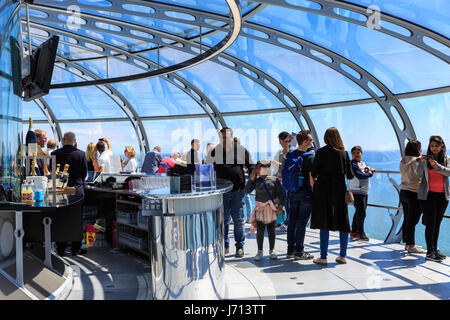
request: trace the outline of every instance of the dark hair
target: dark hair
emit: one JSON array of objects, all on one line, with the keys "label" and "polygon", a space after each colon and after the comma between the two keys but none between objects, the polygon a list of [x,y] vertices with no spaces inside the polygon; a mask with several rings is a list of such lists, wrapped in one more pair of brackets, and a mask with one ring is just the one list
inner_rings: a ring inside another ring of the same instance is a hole
[{"label": "dark hair", "polygon": [[355,146],[351,148],[351,152],[352,154],[354,150],[356,150],[362,153],[363,152],[361,146]]},{"label": "dark hair", "polygon": [[226,134],[226,131],[230,131],[231,132],[231,136],[233,136],[233,132],[231,128],[225,127],[223,127],[219,132],[222,134]]},{"label": "dark hair", "polygon": [[282,131],[284,132],[279,133],[278,138],[281,140],[285,140],[290,134],[288,132]]},{"label": "dark hair", "polygon": [[195,142],[199,142],[199,140],[198,139],[192,139],[191,142],[191,147]]},{"label": "dark hair", "polygon": [[[427,155],[429,156],[434,154],[431,152],[431,148],[430,146],[432,142],[436,142],[437,143],[441,146],[441,150],[438,155],[435,159],[438,163],[442,165],[446,165],[446,147],[443,139],[439,136],[431,136],[429,140],[429,146],[428,144]],[[432,168],[428,161],[428,168],[432,170]]]},{"label": "dark hair", "polygon": [[343,150],[345,149],[340,135],[338,130],[334,127],[329,127],[326,131],[324,135],[324,140],[326,144],[336,150]]},{"label": "dark hair", "polygon": [[302,130],[296,135],[296,139],[299,146],[305,141],[308,140],[309,137],[307,136],[311,134],[310,130]]},{"label": "dark hair", "polygon": [[270,160],[261,160],[256,163],[256,167],[259,168],[266,167],[266,168],[271,166],[271,164]]},{"label": "dark hair", "polygon": [[420,141],[416,139],[409,140],[405,148],[405,156],[412,156],[416,157],[420,156],[421,144],[421,142]]},{"label": "dark hair", "polygon": [[96,145],[96,149],[101,153],[105,151],[105,146],[103,142],[101,141],[99,141]]}]

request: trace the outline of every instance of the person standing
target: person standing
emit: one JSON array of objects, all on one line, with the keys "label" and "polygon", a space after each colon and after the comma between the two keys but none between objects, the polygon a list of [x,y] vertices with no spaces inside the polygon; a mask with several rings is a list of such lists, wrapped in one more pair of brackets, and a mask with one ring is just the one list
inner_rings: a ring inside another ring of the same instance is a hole
[{"label": "person standing", "polygon": [[254,213],[256,218],[257,230],[257,241],[258,251],[254,261],[260,261],[263,255],[263,244],[265,229],[267,229],[269,240],[269,256],[272,261],[278,258],[274,251],[275,241],[275,234],[276,214],[282,211],[284,200],[284,193],[280,182],[278,178],[270,175],[271,171],[270,166],[272,161],[268,160],[260,160],[256,165],[256,170],[253,171],[244,189],[245,193],[248,194],[255,190],[255,206]]},{"label": "person standing", "polygon": [[349,191],[353,193],[354,197],[354,202],[355,212],[352,223],[350,236],[351,238],[366,241],[370,241],[364,231],[364,224],[366,213],[368,198],[368,192],[370,185],[369,180],[373,175],[375,169],[369,167],[361,160],[363,154],[361,146],[354,146],[351,150],[352,158],[351,162],[354,178],[349,181]]},{"label": "person standing", "polygon": [[220,130],[220,136],[221,140],[220,144],[215,147],[207,157],[206,162],[210,164],[214,164],[217,178],[229,180],[233,183],[233,189],[223,195],[224,219],[224,228],[225,254],[229,254],[229,245],[230,241],[228,235],[231,215],[234,226],[234,232],[236,251],[235,257],[239,258],[244,256],[244,245],[245,239],[243,214],[242,205],[242,199],[244,195],[245,179],[244,166],[246,166],[250,175],[255,167],[250,154],[243,146],[234,142],[232,129],[225,127]]},{"label": "person standing", "polygon": [[317,150],[312,170],[311,171],[313,190],[311,229],[320,229],[320,257],[313,260],[314,263],[325,266],[327,265],[327,255],[329,239],[329,231],[339,231],[340,237],[340,253],[336,260],[337,264],[346,264],[346,254],[350,229],[348,213],[348,208],[345,200],[346,190],[346,186],[345,177],[350,180],[354,177],[348,153],[345,149],[339,132],[334,126],[326,130],[324,137],[325,146]]},{"label": "person standing", "polygon": [[123,159],[121,158],[122,171],[128,172],[135,173],[138,171],[138,163],[136,157],[136,152],[132,146],[126,146],[124,151],[124,155],[129,159],[124,163],[123,164]]},{"label": "person standing", "polygon": [[159,146],[155,146],[153,150],[147,153],[144,158],[141,171],[143,173],[149,174],[153,174],[157,172],[159,168],[160,164],[162,160],[161,152],[161,148]]},{"label": "person standing", "polygon": [[[281,181],[282,177],[281,172],[282,168],[287,156],[288,152],[296,149],[291,146],[291,141],[294,139],[292,135],[285,131],[284,132],[279,133],[278,137],[281,148],[275,155],[271,163],[272,175],[276,176]],[[282,223],[279,227],[279,231],[283,231],[286,232],[288,227],[289,217],[289,207],[288,196],[288,192],[283,186],[283,192],[285,192],[285,200],[284,207],[286,215]]]},{"label": "person standing", "polygon": [[[48,152],[46,152],[42,149],[46,146],[47,140],[47,136],[45,131],[41,129],[36,129],[35,131],[37,139],[37,156],[43,156],[48,155]],[[40,175],[45,175],[46,169],[48,170],[47,163],[43,160],[45,159],[37,159],[37,166],[39,170],[36,174],[39,176]]]},{"label": "person standing", "polygon": [[403,218],[402,233],[402,237],[405,244],[405,250],[409,253],[414,253],[423,254],[427,251],[420,247],[415,245],[415,228],[421,216],[422,212],[418,198],[418,193],[421,179],[415,175],[415,171],[421,152],[421,145],[420,141],[413,139],[408,142],[405,148],[405,155],[400,161],[401,185],[400,196],[400,200],[403,210],[404,220]]},{"label": "person standing", "polygon": [[450,159],[446,154],[446,146],[441,136],[430,136],[429,144],[426,155],[422,155],[417,163],[415,174],[422,179],[419,187],[418,196],[423,213],[423,218],[422,222],[426,226],[425,231],[425,235],[427,246],[426,260],[440,262],[447,257],[439,251],[437,246],[440,228],[442,220],[450,199],[450,190],[448,177],[450,176]]},{"label": "person standing", "polygon": [[[98,159],[98,171],[107,173],[111,171],[111,165],[112,147],[108,139],[106,138],[100,138],[96,145],[96,149],[97,149],[100,155]],[[108,148],[106,151],[105,144],[106,143]]]},{"label": "person standing", "polygon": [[194,139],[192,140],[191,141],[191,148],[186,154],[186,161],[187,163],[188,173],[193,175],[195,171],[195,164],[201,164],[201,160],[200,160],[198,152],[200,148],[200,142],[198,139]]},{"label": "person standing", "polygon": [[99,170],[97,157],[97,153],[96,144],[92,142],[90,142],[87,147],[85,152],[87,161],[88,171],[93,171],[98,172]]},{"label": "person standing", "polygon": [[[56,164],[59,164],[61,168],[64,168],[65,164],[69,164],[68,173],[68,181],[67,186],[76,188],[76,195],[84,197],[84,186],[83,182],[87,175],[87,162],[85,152],[82,151],[75,148],[76,141],[75,134],[69,131],[64,133],[62,144],[63,142],[63,147],[52,152],[52,155],[56,155]],[[81,250],[81,241],[76,241],[71,244],[72,255],[82,254],[86,252],[85,250]],[[57,242],[57,252],[60,256],[64,255],[64,250],[67,245],[66,242]],[[82,238],[82,227],[81,232],[80,238]]]},{"label": "person standing", "polygon": [[[311,215],[312,199],[312,188],[310,182],[310,173],[312,169],[315,155],[307,151],[312,145],[313,141],[310,130],[302,130],[295,136],[298,144],[298,148],[288,153],[285,166],[292,166],[290,158],[297,159],[296,165],[302,164],[300,170],[297,174],[295,190],[288,190],[288,198],[290,214],[287,233],[287,258],[293,258],[296,260],[308,260],[313,258],[312,255],[304,251],[304,242],[306,231],[306,226]],[[289,188],[286,184],[288,178],[284,175],[291,170],[283,170],[283,180],[288,189]]]}]

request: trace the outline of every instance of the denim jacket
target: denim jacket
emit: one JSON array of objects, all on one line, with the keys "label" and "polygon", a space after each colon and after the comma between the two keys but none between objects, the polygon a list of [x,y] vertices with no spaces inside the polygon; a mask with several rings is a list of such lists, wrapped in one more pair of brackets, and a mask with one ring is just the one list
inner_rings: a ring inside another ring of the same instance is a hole
[{"label": "denim jacket", "polygon": [[[427,200],[428,188],[428,182],[429,176],[428,178],[427,162],[423,163],[420,160],[418,157],[415,173],[416,176],[422,178],[419,189],[418,194],[418,200]],[[446,161],[445,160],[446,165],[444,166],[438,163],[437,163],[435,167],[436,171],[444,176],[444,182],[445,196],[447,200],[450,200],[450,189],[449,185],[450,167],[450,158],[448,155]]]}]

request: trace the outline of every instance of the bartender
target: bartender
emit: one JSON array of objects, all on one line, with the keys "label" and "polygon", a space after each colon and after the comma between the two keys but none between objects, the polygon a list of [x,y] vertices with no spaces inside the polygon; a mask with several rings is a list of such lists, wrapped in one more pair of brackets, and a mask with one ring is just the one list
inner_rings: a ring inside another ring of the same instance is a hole
[{"label": "bartender", "polygon": [[[52,152],[51,154],[56,156],[56,165],[60,164],[60,168],[64,168],[65,164],[69,164],[68,173],[69,174],[67,186],[76,188],[76,195],[80,196],[84,196],[84,189],[83,182],[87,175],[87,162],[85,152],[75,148],[76,141],[75,134],[69,131],[64,133],[63,140],[62,138],[63,147]],[[72,242],[72,255],[81,254],[86,252],[80,250],[81,246],[81,242]],[[64,255],[64,250],[66,246],[66,242],[57,242],[57,251],[59,255]]]}]

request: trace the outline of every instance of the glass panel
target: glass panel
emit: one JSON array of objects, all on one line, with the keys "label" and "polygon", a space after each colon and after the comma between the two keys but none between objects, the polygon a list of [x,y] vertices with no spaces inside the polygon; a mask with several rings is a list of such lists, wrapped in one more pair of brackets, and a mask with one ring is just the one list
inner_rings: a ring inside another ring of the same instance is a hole
[{"label": "glass panel", "polygon": [[[251,21],[284,31],[320,45],[337,53],[351,60],[364,68],[387,86],[394,93],[408,92],[444,86],[448,85],[448,75],[450,71],[450,66],[446,63],[426,52],[403,41],[377,31],[340,20],[274,6],[269,6],[249,20]],[[421,62],[418,68],[417,61]]]},{"label": "glass panel", "polygon": [[[63,89],[52,89],[49,94],[45,96],[45,99],[53,111],[57,119],[82,119],[101,118],[124,117],[124,113],[112,99],[98,88],[93,86],[83,87]],[[55,67],[53,73],[52,82],[71,82],[80,81],[79,77],[71,73]]]},{"label": "glass panel", "polygon": [[281,148],[278,138],[278,134],[283,131],[299,133],[300,127],[290,112],[281,112],[279,113],[238,116],[233,116],[225,117],[225,119],[227,126],[233,129],[234,136],[239,138],[242,145],[247,148],[255,162],[259,160],[270,158],[271,160]]},{"label": "glass panel", "polygon": [[195,138],[200,140],[201,145],[199,152],[200,157],[202,160],[206,156],[205,152],[207,143],[213,143],[215,146],[218,142],[218,137],[217,132],[212,122],[207,118],[195,118],[191,119],[164,120],[150,121],[144,121],[143,123],[149,137],[150,149],[157,145],[161,146],[163,158],[168,157],[174,152],[178,152],[182,155],[190,150],[191,140]]},{"label": "glass panel", "polygon": [[[368,94],[352,81],[346,77],[320,62],[314,60],[295,52],[260,41],[245,37],[239,37],[226,52],[256,67],[276,80],[284,86],[292,93],[296,96],[303,105],[319,104],[333,102],[369,98]],[[314,52],[318,54],[320,59],[324,59],[329,58],[317,52]],[[274,57],[282,57],[282,59],[274,59]]]},{"label": "glass panel", "polygon": [[130,103],[141,117],[150,116],[176,115],[189,114],[204,114],[205,112],[193,99],[184,92],[160,77],[155,77],[136,81],[119,83],[113,85]]},{"label": "glass panel", "polygon": [[[417,138],[422,144],[422,149],[425,153],[428,145],[429,137],[432,135],[438,135],[442,137],[446,143],[446,145],[450,145],[450,128],[444,119],[448,119],[448,115],[450,114],[450,92],[441,94],[405,99],[401,99],[400,101],[408,114],[413,125]],[[448,155],[450,153],[447,149]]]},{"label": "glass panel", "polygon": [[112,151],[114,155],[121,155],[126,161],[126,158],[123,152],[126,146],[132,146],[136,152],[139,165],[141,165],[141,160],[140,151],[137,140],[136,134],[129,121],[117,121],[115,122],[103,122],[81,123],[61,123],[61,128],[62,132],[71,131],[75,133],[77,142],[77,148],[83,151],[86,151],[87,146],[90,142],[97,143],[99,138],[107,137],[110,142],[112,147]]},{"label": "glass panel", "polygon": [[450,2],[446,0],[367,0],[351,0],[348,2],[351,2],[369,7],[370,6],[377,6],[381,12],[389,14],[412,22],[428,28],[448,37],[450,36],[450,27],[448,23],[449,18],[448,14],[450,11]]},{"label": "glass panel", "polygon": [[[29,117],[32,117],[33,120],[47,120],[45,116],[41,110],[38,106],[34,101],[30,101],[28,102],[23,102],[22,105],[23,111],[22,116],[23,120],[28,121]],[[28,126],[26,129],[28,130]]]}]

